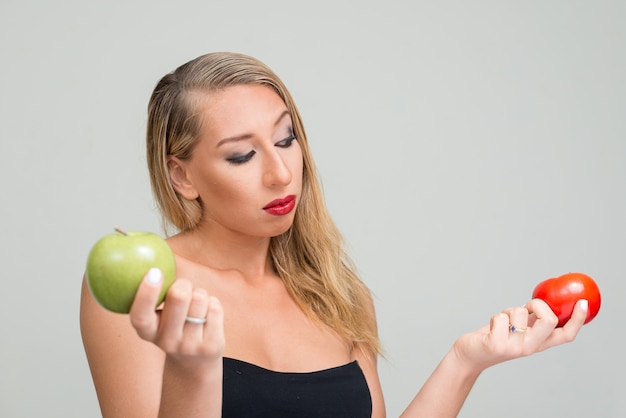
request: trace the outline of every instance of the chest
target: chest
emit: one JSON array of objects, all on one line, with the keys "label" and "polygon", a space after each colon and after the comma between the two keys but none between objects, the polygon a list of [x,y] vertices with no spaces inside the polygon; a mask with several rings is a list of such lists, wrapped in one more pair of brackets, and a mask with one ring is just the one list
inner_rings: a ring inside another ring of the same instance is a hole
[{"label": "chest", "polygon": [[241,295],[223,294],[221,298],[225,314],[226,356],[243,360],[274,370],[303,372],[323,369],[350,361],[350,351],[346,343],[328,327],[309,317],[284,289],[263,294]]},{"label": "chest", "polygon": [[226,341],[225,356],[261,366],[271,370],[294,372],[306,372],[325,369],[352,361],[351,347],[329,327],[313,319],[304,312],[289,293],[279,278],[270,278],[260,283],[251,284],[236,275],[222,274],[206,274],[196,271],[189,271],[187,277],[194,277],[194,285],[205,288],[207,292],[220,300],[224,310],[224,330]]}]

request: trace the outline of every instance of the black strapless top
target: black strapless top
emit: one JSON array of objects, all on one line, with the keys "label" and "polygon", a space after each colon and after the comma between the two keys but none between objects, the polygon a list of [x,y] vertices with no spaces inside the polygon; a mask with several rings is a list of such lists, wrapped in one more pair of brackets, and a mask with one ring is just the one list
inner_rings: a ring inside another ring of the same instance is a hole
[{"label": "black strapless top", "polygon": [[371,418],[372,404],[370,392],[363,373],[357,361],[333,368],[307,373],[290,373],[272,371],[250,363],[224,357],[223,398],[222,418]]}]

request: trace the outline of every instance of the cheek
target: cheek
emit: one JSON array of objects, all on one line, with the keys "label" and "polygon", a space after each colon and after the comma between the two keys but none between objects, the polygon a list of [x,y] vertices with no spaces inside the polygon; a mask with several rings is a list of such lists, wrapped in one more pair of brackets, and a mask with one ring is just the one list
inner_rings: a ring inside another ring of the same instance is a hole
[{"label": "cheek", "polygon": [[226,180],[221,179],[213,183],[208,184],[203,195],[203,210],[208,218],[213,219],[220,223],[227,224],[234,221],[238,222],[245,217],[247,217],[246,213],[253,197],[249,186],[240,181]]},{"label": "cheek", "polygon": [[210,194],[216,199],[218,199],[218,202],[223,201],[246,201],[252,193],[252,182],[239,178],[235,179],[232,178],[216,182],[211,188]]},{"label": "cheek", "polygon": [[303,171],[303,162],[301,158],[294,166],[293,173],[293,181],[301,184],[302,183]]},{"label": "cheek", "polygon": [[241,195],[245,193],[246,187],[248,187],[245,176],[238,175],[236,176],[226,170],[219,170],[213,169],[211,170],[205,169],[201,174],[200,178],[203,179],[200,189],[200,197],[206,205],[212,206],[216,203],[241,199]]},{"label": "cheek", "polygon": [[294,154],[293,160],[291,165],[294,178],[294,181],[302,182],[303,172],[304,161],[303,160],[303,154],[299,146],[298,148],[298,152]]}]

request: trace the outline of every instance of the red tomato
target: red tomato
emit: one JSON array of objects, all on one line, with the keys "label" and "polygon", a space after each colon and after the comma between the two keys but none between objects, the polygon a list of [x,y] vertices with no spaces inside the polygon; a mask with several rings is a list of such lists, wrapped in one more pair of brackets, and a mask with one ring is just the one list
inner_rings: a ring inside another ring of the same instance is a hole
[{"label": "red tomato", "polygon": [[559,277],[548,279],[538,284],[534,290],[532,297],[544,300],[558,317],[559,321],[557,326],[562,327],[570,318],[574,307],[577,301],[581,299],[588,299],[588,312],[585,324],[591,321],[597,314],[600,308],[601,302],[601,296],[599,288],[592,278],[582,273],[568,273]]}]

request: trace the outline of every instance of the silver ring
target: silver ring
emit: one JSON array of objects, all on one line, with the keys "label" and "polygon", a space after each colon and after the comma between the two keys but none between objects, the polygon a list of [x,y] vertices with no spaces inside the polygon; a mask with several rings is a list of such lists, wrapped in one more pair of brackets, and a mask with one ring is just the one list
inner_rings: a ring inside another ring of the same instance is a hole
[{"label": "silver ring", "polygon": [[521,333],[526,332],[527,328],[520,328],[513,325],[509,325],[510,332],[513,333],[519,332]]},{"label": "silver ring", "polygon": [[202,318],[187,316],[185,319],[185,321],[193,324],[205,324],[207,320],[206,318]]}]

